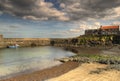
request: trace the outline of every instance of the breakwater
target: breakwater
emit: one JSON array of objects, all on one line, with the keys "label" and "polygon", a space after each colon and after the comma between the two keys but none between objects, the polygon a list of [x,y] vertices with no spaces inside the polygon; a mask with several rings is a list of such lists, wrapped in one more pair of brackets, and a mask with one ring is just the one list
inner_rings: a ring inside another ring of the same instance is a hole
[{"label": "breakwater", "polygon": [[48,38],[3,38],[2,34],[1,36],[0,34],[0,48],[6,48],[8,46],[17,44],[21,46],[19,47],[23,47],[36,46],[46,46],[50,45],[50,39]]}]

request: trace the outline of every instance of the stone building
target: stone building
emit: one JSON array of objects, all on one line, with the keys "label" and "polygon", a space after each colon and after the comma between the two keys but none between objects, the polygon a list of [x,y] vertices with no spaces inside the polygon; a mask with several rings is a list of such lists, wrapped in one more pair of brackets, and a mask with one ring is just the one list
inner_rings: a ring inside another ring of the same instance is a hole
[{"label": "stone building", "polygon": [[118,26],[102,26],[98,29],[93,29],[85,30],[85,35],[119,35],[120,33],[120,27]]},{"label": "stone building", "polygon": [[100,29],[102,35],[118,35],[120,31],[119,28],[119,26],[101,26]]},{"label": "stone building", "polygon": [[98,35],[100,31],[98,30],[100,29],[88,29],[90,30],[85,30],[85,35]]}]

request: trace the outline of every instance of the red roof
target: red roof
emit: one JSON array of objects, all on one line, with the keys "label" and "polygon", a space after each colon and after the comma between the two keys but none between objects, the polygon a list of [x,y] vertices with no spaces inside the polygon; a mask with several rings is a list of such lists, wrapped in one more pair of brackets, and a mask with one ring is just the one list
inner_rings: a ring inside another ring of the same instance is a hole
[{"label": "red roof", "polygon": [[119,26],[101,26],[100,30],[101,29],[119,29]]}]

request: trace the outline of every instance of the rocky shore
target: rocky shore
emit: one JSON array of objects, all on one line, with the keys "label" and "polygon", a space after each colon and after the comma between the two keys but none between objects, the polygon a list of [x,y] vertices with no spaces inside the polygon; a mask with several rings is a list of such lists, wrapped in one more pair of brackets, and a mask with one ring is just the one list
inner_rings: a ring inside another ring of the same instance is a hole
[{"label": "rocky shore", "polygon": [[[75,47],[73,48],[69,47],[71,48],[66,48],[64,49],[70,50],[77,53],[77,55],[71,57],[65,58],[60,59],[60,61],[65,62],[71,61],[78,62],[82,65],[77,68],[73,70],[58,77],[47,80],[48,81],[119,81],[120,79],[120,50],[120,45],[116,45],[112,47],[103,48],[105,47],[101,48],[102,47],[96,48],[86,48],[86,52],[85,50],[82,46],[82,48]],[[81,52],[82,49],[82,54]],[[89,51],[89,55],[88,53]],[[90,51],[91,50],[93,51]]]},{"label": "rocky shore", "polygon": [[66,58],[64,58],[58,59],[62,62],[66,62],[71,61],[82,63],[97,63],[110,65],[107,67],[107,69],[112,68],[110,69],[115,69],[120,71],[120,45],[115,45],[111,47],[104,47],[106,48],[102,47],[104,48],[100,47],[99,48],[97,47],[92,47],[86,48],[82,47],[78,48],[80,47],[76,47],[70,48],[72,47],[66,48],[64,49],[69,50],[70,50],[76,53],[77,55]]}]

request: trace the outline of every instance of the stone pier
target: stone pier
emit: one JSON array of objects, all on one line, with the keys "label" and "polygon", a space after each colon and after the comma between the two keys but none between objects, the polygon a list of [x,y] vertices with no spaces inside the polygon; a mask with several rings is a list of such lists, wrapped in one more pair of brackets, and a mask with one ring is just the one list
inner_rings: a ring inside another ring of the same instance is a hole
[{"label": "stone pier", "polygon": [[4,48],[5,47],[4,42],[4,40],[3,35],[0,35],[0,48]]},{"label": "stone pier", "polygon": [[4,48],[8,46],[17,44],[21,46],[19,47],[24,47],[37,46],[46,46],[50,45],[50,39],[48,38],[3,38],[3,35],[0,35],[0,48]]}]

